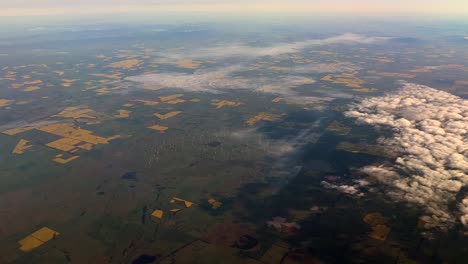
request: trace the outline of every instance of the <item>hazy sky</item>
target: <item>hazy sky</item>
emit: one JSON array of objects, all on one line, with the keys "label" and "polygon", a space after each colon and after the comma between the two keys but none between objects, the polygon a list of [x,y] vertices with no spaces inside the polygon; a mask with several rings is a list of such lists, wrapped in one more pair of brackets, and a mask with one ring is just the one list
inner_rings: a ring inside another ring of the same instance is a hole
[{"label": "hazy sky", "polygon": [[0,0],[0,16],[18,16],[41,15],[74,14],[122,13],[157,12],[210,12],[219,13],[223,12],[240,13],[313,13],[343,13],[376,15],[374,14],[419,15],[430,14],[443,16],[468,14],[468,0]]}]

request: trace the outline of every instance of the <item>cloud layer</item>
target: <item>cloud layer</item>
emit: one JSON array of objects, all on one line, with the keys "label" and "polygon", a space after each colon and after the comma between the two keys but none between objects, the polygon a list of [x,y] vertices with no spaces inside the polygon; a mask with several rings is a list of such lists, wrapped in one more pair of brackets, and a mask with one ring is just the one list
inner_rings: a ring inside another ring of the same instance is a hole
[{"label": "cloud layer", "polygon": [[[276,67],[272,64],[263,64],[248,68],[244,64],[250,64],[265,56],[272,56],[276,58],[285,55],[302,52],[306,48],[320,45],[339,44],[370,44],[382,42],[388,39],[384,37],[371,37],[350,33],[322,39],[315,39],[291,43],[282,43],[267,47],[254,47],[243,44],[226,46],[219,46],[204,48],[170,50],[157,54],[162,57],[158,59],[154,63],[170,63],[176,60],[193,59],[197,61],[207,61],[236,58],[236,62],[232,62],[230,65],[213,68],[201,68],[192,73],[181,73],[165,72],[128,77],[124,80],[137,83],[146,89],[155,90],[166,88],[173,88],[198,92],[218,92],[230,89],[246,89],[252,91],[268,93],[289,97],[289,102],[297,103],[315,101],[319,102],[330,101],[336,98],[350,97],[350,94],[338,93],[330,93],[326,91],[316,91],[322,98],[300,96],[294,91],[295,87],[314,83],[316,81],[306,76],[314,73],[337,72],[349,72],[359,70],[359,67],[351,63],[312,63],[298,64],[288,67]],[[255,76],[242,77],[246,71],[261,73]],[[285,60],[291,59],[285,56]],[[244,63],[239,63],[239,59]]]},{"label": "cloud layer", "polygon": [[[463,225],[468,225],[468,197],[461,201],[457,201],[457,195],[463,187],[468,187],[468,101],[448,93],[425,86],[405,82],[402,89],[395,93],[384,96],[365,99],[354,105],[344,115],[357,119],[358,122],[378,127],[392,128],[394,134],[392,138],[381,139],[382,144],[400,153],[393,166],[367,166],[361,170],[374,177],[390,187],[388,194],[398,201],[410,202],[426,210],[427,215],[421,217],[427,228],[437,227],[444,228],[452,226],[458,219]],[[457,213],[450,209],[452,203],[459,203]]]},{"label": "cloud layer", "polygon": [[266,56],[272,56],[276,57],[282,55],[296,53],[306,48],[315,46],[337,44],[373,44],[383,42],[389,39],[388,37],[374,37],[351,33],[347,33],[323,39],[313,39],[291,43],[281,43],[268,47],[255,47],[246,45],[242,43],[196,49],[175,51],[170,54],[160,54],[171,58],[176,59],[187,58],[187,57],[195,59],[205,58],[218,58],[243,57],[253,59],[251,58]]},{"label": "cloud layer", "polygon": [[198,70],[192,74],[172,73],[159,73],[136,76],[126,78],[127,81],[131,81],[143,84],[145,89],[154,90],[165,88],[174,88],[188,91],[209,92],[217,92],[229,89],[246,89],[254,91],[278,94],[289,94],[293,93],[290,88],[306,84],[313,84],[315,81],[309,78],[298,76],[285,76],[272,79],[267,77],[245,78],[232,76],[238,71],[242,69],[237,66],[232,66],[213,70]]}]

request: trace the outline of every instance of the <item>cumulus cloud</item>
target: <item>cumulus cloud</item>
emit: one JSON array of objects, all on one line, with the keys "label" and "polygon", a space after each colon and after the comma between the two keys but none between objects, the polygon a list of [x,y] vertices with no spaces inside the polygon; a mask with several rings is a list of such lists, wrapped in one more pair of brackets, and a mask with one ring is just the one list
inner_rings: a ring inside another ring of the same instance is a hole
[{"label": "cumulus cloud", "polygon": [[468,198],[464,198],[460,204],[459,208],[462,214],[460,217],[460,220],[463,225],[468,226]]},{"label": "cumulus cloud", "polygon": [[328,182],[324,181],[322,181],[321,184],[326,188],[330,189],[334,189],[338,191],[346,194],[359,196],[363,196],[363,193],[360,193],[358,187],[359,189],[359,184],[357,185],[338,185],[332,184]]},{"label": "cumulus cloud", "polygon": [[379,97],[367,98],[354,105],[344,114],[349,117],[354,118],[359,122],[377,127],[391,128],[394,132],[392,138],[382,138],[379,142],[401,154],[391,166],[369,166],[362,168],[363,172],[373,176],[381,182],[391,187],[387,194],[399,201],[405,201],[420,206],[428,214],[420,218],[426,223],[426,227],[435,227],[446,228],[452,226],[458,219],[466,226],[468,218],[468,202],[465,198],[459,206],[459,211],[455,212],[448,206],[456,201],[456,197],[462,188],[468,185],[468,101],[454,95],[425,86],[411,83],[404,83],[402,88],[395,93]]}]

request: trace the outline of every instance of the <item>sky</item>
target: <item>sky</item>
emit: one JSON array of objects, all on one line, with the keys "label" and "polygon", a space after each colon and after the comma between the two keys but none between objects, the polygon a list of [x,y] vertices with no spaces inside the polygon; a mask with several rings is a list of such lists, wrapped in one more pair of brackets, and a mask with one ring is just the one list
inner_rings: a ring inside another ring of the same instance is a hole
[{"label": "sky", "polygon": [[66,15],[127,13],[188,12],[229,13],[315,13],[340,13],[367,15],[435,15],[439,16],[468,15],[468,0],[78,0],[0,0],[0,16]]}]

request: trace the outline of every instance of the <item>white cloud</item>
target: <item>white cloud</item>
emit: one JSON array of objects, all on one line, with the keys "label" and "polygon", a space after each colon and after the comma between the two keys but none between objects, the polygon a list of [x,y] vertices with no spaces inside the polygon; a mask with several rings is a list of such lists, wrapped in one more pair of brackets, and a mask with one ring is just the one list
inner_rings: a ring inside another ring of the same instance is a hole
[{"label": "white cloud", "polygon": [[126,80],[144,84],[144,89],[157,90],[164,88],[175,88],[190,91],[203,91],[214,92],[226,89],[241,89],[252,88],[247,79],[230,77],[229,75],[239,68],[235,67],[228,67],[220,70],[206,71],[197,71],[192,74],[174,73],[159,73],[134,76],[126,78]]},{"label": "white cloud", "polygon": [[428,66],[423,67],[423,69],[432,70],[436,70],[434,71],[441,70],[447,70],[460,69],[464,69],[464,65],[456,64],[448,64],[446,65]]},{"label": "white cloud", "polygon": [[185,49],[173,51],[169,54],[160,54],[163,56],[176,59],[186,58],[188,57],[193,59],[222,58],[236,57],[237,58],[242,57],[251,59],[252,58],[266,56],[273,56],[275,57],[286,54],[297,53],[306,48],[315,46],[335,44],[372,44],[386,41],[390,38],[384,37],[370,37],[362,35],[350,33],[340,35],[323,39],[315,39],[295,42],[293,43],[280,43],[273,46],[265,47],[255,47],[246,45],[242,43],[197,49]]},{"label": "white cloud", "polygon": [[230,137],[244,141],[251,140],[253,141],[255,145],[260,147],[273,157],[279,158],[287,156],[294,153],[307,144],[313,144],[317,142],[323,134],[322,127],[324,118],[319,118],[319,119],[310,124],[307,128],[303,129],[297,130],[294,136],[281,139],[272,140],[267,138],[264,133],[258,131],[257,128],[250,128],[237,130],[228,132]]},{"label": "white cloud", "polygon": [[[345,114],[349,117],[355,118],[358,122],[392,129],[394,133],[392,138],[383,138],[380,142],[400,154],[393,166],[367,166],[361,171],[373,176],[381,182],[391,187],[388,194],[397,200],[409,202],[418,205],[428,213],[420,218],[426,222],[426,227],[436,227],[445,228],[454,224],[459,214],[461,223],[466,224],[468,219],[468,212],[465,199],[458,212],[454,212],[449,208],[449,204],[455,201],[456,196],[462,187],[468,186],[468,101],[454,95],[425,86],[405,82],[403,86],[398,92],[384,96],[365,99],[354,105]],[[401,176],[398,172],[405,172]]]},{"label": "white cloud", "polygon": [[276,78],[256,77],[258,78],[245,78],[232,76],[241,68],[237,66],[232,66],[214,70],[201,70],[197,71],[192,74],[174,73],[159,73],[136,76],[126,78],[127,81],[131,81],[141,83],[145,89],[153,90],[157,90],[165,88],[174,88],[188,91],[211,92],[218,92],[230,89],[245,89],[253,91],[262,92],[280,95],[290,95],[295,93],[290,88],[306,84],[313,84],[315,81],[309,78],[298,76],[280,76]]},{"label": "white cloud", "polygon": [[383,37],[371,37],[350,33],[323,39],[318,39],[295,42],[296,43],[285,43],[270,47],[256,47],[240,45],[212,48],[206,49],[206,55],[209,56],[255,56],[277,56],[285,54],[296,53],[308,47],[324,45],[337,44],[372,44],[377,42],[381,42],[388,39]]},{"label": "white cloud", "polygon": [[[218,92],[229,89],[245,89],[258,92],[270,93],[287,97],[289,103],[306,104],[311,101],[322,102],[328,102],[336,98],[350,97],[350,94],[338,93],[329,93],[325,91],[318,91],[322,98],[298,96],[293,88],[303,85],[316,83],[314,79],[303,76],[312,73],[335,72],[345,72],[358,70],[358,67],[350,63],[339,63],[335,64],[308,64],[284,68],[278,67],[274,71],[269,65],[265,70],[262,66],[250,68],[253,70],[265,72],[267,76],[274,72],[277,77],[239,77],[240,73],[246,70],[245,66],[238,64],[212,69],[200,69],[191,74],[181,73],[158,73],[127,77],[126,80],[142,84],[145,89],[156,90],[167,88],[174,88],[188,91],[209,92]],[[187,58],[199,60],[216,58],[216,59],[233,57],[250,60],[265,56],[276,56],[299,52],[305,48],[318,45],[339,44],[370,44],[387,40],[383,37],[370,37],[349,33],[324,39],[307,40],[293,43],[279,44],[268,47],[254,47],[243,44],[191,49],[178,49],[158,54],[164,58],[160,58],[155,62],[162,63]]]},{"label": "white cloud", "polygon": [[462,215],[460,217],[460,221],[461,221],[463,225],[468,226],[468,198],[464,198],[466,199],[463,199],[459,206],[459,208],[462,213]]},{"label": "white cloud", "polygon": [[338,190],[338,191],[346,194],[359,196],[363,196],[363,193],[360,193],[358,188],[359,188],[360,185],[359,184],[355,185],[337,185],[329,183],[325,181],[322,181],[321,184],[326,188],[330,189],[334,189]]}]

